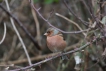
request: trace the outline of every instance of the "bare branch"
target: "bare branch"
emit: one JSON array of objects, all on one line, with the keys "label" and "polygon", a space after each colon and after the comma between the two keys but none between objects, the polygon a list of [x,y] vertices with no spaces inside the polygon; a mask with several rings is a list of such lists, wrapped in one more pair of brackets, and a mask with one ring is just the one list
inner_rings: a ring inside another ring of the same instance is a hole
[{"label": "bare branch", "polygon": [[[36,13],[33,9],[34,8],[31,8],[32,14],[34,18],[35,24],[36,26],[37,38],[36,38],[39,44],[40,46],[41,44],[41,39],[40,30],[39,21],[38,21]],[[32,4],[33,2],[33,0],[32,0]]]},{"label": "bare branch", "polygon": [[88,30],[77,31],[69,32],[67,32],[62,30],[58,28],[57,28],[51,24],[48,20],[43,17],[39,11],[40,9],[39,7],[38,9],[36,8],[35,7],[30,1],[32,0],[29,0],[31,6],[38,14],[45,22],[47,22],[48,25],[54,28],[55,28],[63,33],[67,33],[70,34],[68,33],[73,34],[82,33],[83,32]]},{"label": "bare branch", "polygon": [[69,8],[68,3],[67,5],[66,0],[63,1],[65,5],[72,14],[81,22],[86,26],[87,26],[87,28],[89,23],[85,21],[84,21],[73,12],[71,8]]},{"label": "bare branch", "polygon": [[[41,61],[36,63],[29,66],[18,69],[10,70],[8,71],[14,71],[25,70],[33,67],[36,66],[40,65],[51,60],[61,56],[64,55],[70,54],[81,50],[88,46],[96,41],[99,37],[96,37],[98,38],[93,39],[92,42],[88,42],[84,45],[73,50],[69,51],[65,53],[63,53],[53,56],[52,57]],[[100,38],[104,38],[102,37],[100,37]]]},{"label": "bare branch", "polygon": [[[56,15],[68,21],[73,24],[77,27],[79,27],[77,28],[81,31],[83,31],[81,27],[75,22],[62,15],[58,13],[55,13]],[[86,33],[82,32],[83,35],[86,36]]]},{"label": "bare branch", "polygon": [[1,39],[0,44],[2,44],[6,36],[6,25],[4,21],[4,34],[2,40]]},{"label": "bare branch", "polygon": [[[21,43],[27,57],[29,64],[30,66],[32,64],[28,53],[25,45],[17,29],[12,18],[10,16],[10,20],[13,27]],[[5,0],[5,1],[8,11],[10,11],[9,5],[7,0]]]},{"label": "bare branch", "polygon": [[17,22],[17,23],[24,31],[28,36],[30,39],[34,44],[38,50],[41,50],[41,48],[35,40],[34,37],[32,37],[30,33],[28,31],[19,20],[20,19],[18,19],[8,11],[0,4],[1,9],[3,10]]}]

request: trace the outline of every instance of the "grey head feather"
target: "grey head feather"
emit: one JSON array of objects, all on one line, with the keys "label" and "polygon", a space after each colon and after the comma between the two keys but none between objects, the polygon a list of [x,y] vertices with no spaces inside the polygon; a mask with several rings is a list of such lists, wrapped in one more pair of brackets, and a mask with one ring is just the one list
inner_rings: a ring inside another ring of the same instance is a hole
[{"label": "grey head feather", "polygon": [[54,35],[56,35],[60,32],[58,30],[54,29]]}]

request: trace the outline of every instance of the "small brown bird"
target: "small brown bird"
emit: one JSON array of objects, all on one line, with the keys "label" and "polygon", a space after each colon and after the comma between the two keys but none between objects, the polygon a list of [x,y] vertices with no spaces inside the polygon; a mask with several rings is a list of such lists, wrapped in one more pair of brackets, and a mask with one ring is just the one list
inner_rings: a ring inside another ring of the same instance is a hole
[{"label": "small brown bird", "polygon": [[[52,28],[47,29],[46,33],[44,35],[48,36],[47,37],[47,45],[50,50],[55,53],[56,52],[64,52],[64,50],[66,47],[66,42],[63,38],[63,37],[62,33],[54,28],[50,27]],[[64,55],[63,57],[62,55],[62,58],[63,60],[68,58]]]}]

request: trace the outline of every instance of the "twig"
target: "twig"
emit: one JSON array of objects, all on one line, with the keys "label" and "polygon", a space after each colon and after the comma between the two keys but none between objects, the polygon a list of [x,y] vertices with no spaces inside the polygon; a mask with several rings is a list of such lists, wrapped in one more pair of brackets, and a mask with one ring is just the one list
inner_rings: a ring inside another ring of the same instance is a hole
[{"label": "twig", "polygon": [[54,12],[54,9],[51,10],[53,11],[51,11],[47,20],[49,20],[52,16]]},{"label": "twig", "polygon": [[[17,29],[12,18],[10,16],[10,20],[13,27],[21,43],[27,57],[29,64],[30,66],[32,64],[28,53],[25,45]],[[9,1],[5,0],[6,5],[9,12],[10,12],[10,8],[9,7],[8,2]]]},{"label": "twig", "polygon": [[63,61],[64,60],[60,60],[58,66],[57,70],[55,71],[61,71],[62,67],[61,69]]},{"label": "twig", "polygon": [[67,33],[70,34],[68,33],[72,34],[75,33],[73,34],[81,33],[85,31],[88,31],[86,30],[79,31],[67,32],[62,30],[58,28],[57,28],[51,24],[48,20],[49,19],[45,19],[41,14],[39,11],[41,8],[37,8],[39,9],[35,8],[35,7],[31,2],[31,0],[29,0],[31,6],[37,13],[45,22],[47,22],[48,25],[54,28],[55,28],[63,33]]},{"label": "twig", "polygon": [[87,9],[89,13],[91,16],[92,18],[92,14],[91,11],[90,11],[88,6],[85,2],[85,0],[81,0]]},{"label": "twig", "polygon": [[17,22],[17,23],[24,31],[28,36],[30,39],[34,44],[39,51],[41,48],[35,40],[34,37],[31,36],[31,35],[23,25],[19,20],[20,19],[18,19],[8,11],[0,4],[1,9],[3,10]]},{"label": "twig", "polygon": [[6,25],[4,21],[4,34],[2,40],[1,39],[0,44],[2,44],[6,36]]},{"label": "twig", "polygon": [[103,30],[102,25],[100,23],[98,18],[96,17],[95,16],[93,10],[92,4],[90,0],[88,3],[88,7],[92,18],[93,18],[94,22],[95,20],[97,24],[99,28],[99,29]]},{"label": "twig", "polygon": [[[30,57],[31,61],[35,61],[42,60],[48,57],[56,55],[58,53],[50,53],[52,54],[43,55],[39,55],[35,57],[31,57],[31,59]],[[27,59],[21,59],[23,60],[19,59],[18,60],[12,61],[7,61],[5,64],[5,62],[1,62],[0,65],[6,64],[6,63],[15,64],[13,65],[18,64],[24,63],[28,61]],[[81,43],[79,43],[83,41],[80,41],[77,43],[67,47],[65,50],[67,51],[75,49],[80,46]],[[30,48],[32,47],[32,44],[29,45],[31,46],[27,46]],[[17,44],[16,49],[18,46]],[[32,49],[27,49],[30,50]]]},{"label": "twig", "polygon": [[[92,6],[91,8],[92,4],[89,0],[88,7],[89,5],[89,10],[91,11],[93,19],[95,20],[97,24],[99,29],[103,32],[102,35],[105,36],[105,32],[106,33],[103,28],[104,27],[101,23],[99,19],[95,17],[94,12],[92,12]],[[106,38],[104,38],[105,40],[102,40],[105,42],[106,41]],[[103,0],[100,0],[101,3]],[[105,52],[106,52],[105,50],[103,53]],[[101,8],[100,10],[102,10]],[[101,13],[102,13],[102,12],[101,11]],[[106,51],[106,48],[105,49]],[[102,53],[102,55],[103,55],[103,54]],[[106,44],[106,43],[105,43],[105,44]],[[105,53],[105,54],[106,54],[106,53]]]},{"label": "twig", "polygon": [[[49,54],[43,55],[39,55],[35,57],[31,57],[31,59],[30,57],[31,61],[37,61],[42,60],[48,57],[53,56],[55,56],[60,53],[51,53]],[[6,63],[17,65],[15,64],[20,64],[28,62],[28,61],[25,57],[24,59],[20,59],[13,61],[1,62],[0,65],[3,65],[8,64]]]},{"label": "twig", "polygon": [[9,52],[8,51],[8,56],[4,57],[6,58],[2,60],[4,61],[8,61],[15,51],[16,46],[17,36],[15,34],[13,37],[12,45]]},{"label": "twig", "polygon": [[[34,19],[36,27],[37,34],[37,38],[36,38],[39,44],[40,45],[41,45],[41,41],[40,34],[40,28],[39,24],[36,13],[33,9],[32,7],[31,9]],[[33,3],[33,0],[30,1]]]},{"label": "twig", "polygon": [[85,21],[84,21],[73,12],[71,8],[69,8],[68,3],[67,5],[66,0],[63,0],[63,1],[65,5],[72,14],[81,22],[86,26],[87,26],[87,28],[89,23]]},{"label": "twig", "polygon": [[[97,24],[98,28],[102,31],[104,32],[102,34],[105,36],[105,31],[103,29],[103,27],[100,21],[97,17],[95,17],[93,10],[92,4],[91,1],[88,1],[88,5],[86,5],[86,4],[83,0],[84,6],[85,4],[87,9],[88,9],[90,14],[93,19]],[[105,39],[106,41],[106,38]]]},{"label": "twig", "polygon": [[[77,28],[81,31],[83,31],[81,27],[75,22],[62,15],[58,13],[55,13],[56,15],[68,21],[73,24],[77,27],[79,27]],[[82,32],[83,35],[86,36],[86,33]]]},{"label": "twig", "polygon": [[[90,45],[90,44],[95,42],[98,38],[98,37],[94,39],[93,38],[92,42],[88,42],[84,45],[80,47],[73,50],[69,51],[68,52],[59,54],[47,59],[41,61],[36,63],[29,66],[18,69],[10,70],[8,71],[16,71],[29,69],[29,68],[40,65],[51,60],[63,55],[70,54],[81,50]],[[103,38],[102,36],[101,38]]]}]

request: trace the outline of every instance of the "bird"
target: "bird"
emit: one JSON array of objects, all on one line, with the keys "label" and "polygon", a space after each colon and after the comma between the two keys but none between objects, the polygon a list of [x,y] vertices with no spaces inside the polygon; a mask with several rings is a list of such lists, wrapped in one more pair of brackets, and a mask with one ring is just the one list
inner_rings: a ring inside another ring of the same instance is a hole
[{"label": "bird", "polygon": [[[67,44],[63,37],[63,34],[55,28],[51,27],[50,28],[49,27],[44,35],[48,37],[46,39],[48,48],[54,53],[58,52],[62,52],[63,54],[65,47],[66,49]],[[69,58],[65,55],[62,55],[62,60],[67,59]]]}]

